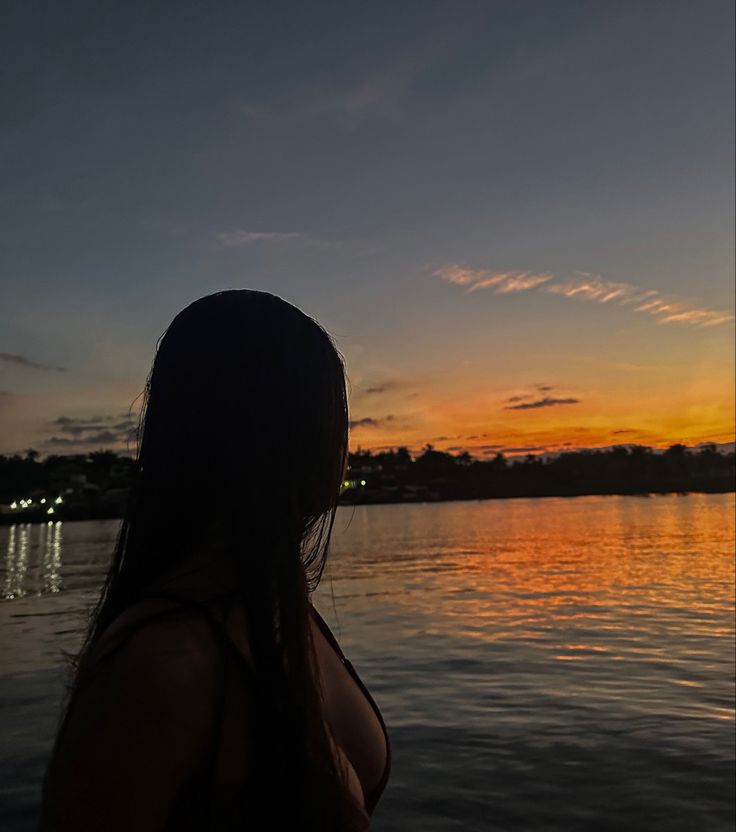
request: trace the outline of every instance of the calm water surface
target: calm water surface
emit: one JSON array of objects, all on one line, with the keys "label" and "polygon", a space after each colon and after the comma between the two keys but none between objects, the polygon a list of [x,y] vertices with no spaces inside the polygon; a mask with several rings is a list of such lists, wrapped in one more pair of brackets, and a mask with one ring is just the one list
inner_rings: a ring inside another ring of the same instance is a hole
[{"label": "calm water surface", "polygon": [[[734,494],[677,496],[556,498],[340,508],[329,568],[316,602],[379,703],[388,724],[395,754],[392,778],[373,820],[376,831],[416,830],[733,830],[734,810]],[[100,586],[118,524],[108,521],[0,528],[1,585],[7,600],[0,605],[2,748],[0,759],[0,829],[33,829],[39,779],[53,732],[64,681],[62,651],[77,648],[85,613]]]}]

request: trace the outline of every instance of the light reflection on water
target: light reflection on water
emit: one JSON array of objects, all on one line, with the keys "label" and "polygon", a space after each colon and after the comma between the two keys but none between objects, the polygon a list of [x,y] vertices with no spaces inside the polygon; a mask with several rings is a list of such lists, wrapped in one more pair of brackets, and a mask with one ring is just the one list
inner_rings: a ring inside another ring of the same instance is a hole
[{"label": "light reflection on water", "polygon": [[5,600],[19,599],[28,594],[56,593],[61,590],[62,522],[47,521],[47,523],[33,524],[28,523],[11,525],[8,529],[3,568],[5,574],[3,596]]},{"label": "light reflection on water", "polygon": [[[317,602],[381,707],[390,729],[395,757],[392,778],[375,816],[375,830],[652,830],[730,830],[733,824],[734,612],[734,494],[677,496],[560,498],[345,508],[339,510],[333,549]],[[5,670],[0,696],[9,722],[12,758],[0,763],[0,775],[11,798],[2,828],[26,829],[35,793],[26,786],[37,776],[52,728],[58,685],[59,650],[76,648],[87,607],[96,595],[113,544],[117,522],[89,522],[0,528],[4,594],[14,600],[0,606],[0,642]]]}]

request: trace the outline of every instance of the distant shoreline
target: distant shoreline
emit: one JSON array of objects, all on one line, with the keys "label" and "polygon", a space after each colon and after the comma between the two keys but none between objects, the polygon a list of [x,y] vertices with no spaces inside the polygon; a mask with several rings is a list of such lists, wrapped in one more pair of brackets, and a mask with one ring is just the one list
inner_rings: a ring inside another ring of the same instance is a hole
[{"label": "distant shoreline", "polygon": [[[719,494],[736,493],[736,487],[721,489],[661,490],[640,491],[636,490],[598,491],[587,490],[578,492],[526,494],[515,493],[502,495],[445,497],[414,499],[401,499],[381,497],[362,499],[340,499],[338,506],[386,505],[411,505],[433,503],[464,502],[474,502],[515,499],[570,498],[589,496],[628,496],[645,497],[668,496],[687,496],[699,494]],[[29,524],[99,520],[123,520],[123,513],[118,511],[82,511],[77,508],[72,510],[60,509],[52,516],[40,511],[27,511],[8,513],[0,513],[0,526],[7,526],[17,524]]]}]

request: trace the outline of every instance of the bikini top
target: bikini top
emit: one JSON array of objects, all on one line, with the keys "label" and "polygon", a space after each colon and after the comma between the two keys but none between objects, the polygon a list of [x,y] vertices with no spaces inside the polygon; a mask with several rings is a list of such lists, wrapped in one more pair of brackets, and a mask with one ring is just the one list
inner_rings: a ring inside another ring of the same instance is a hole
[{"label": "bikini top", "polygon": [[386,760],[382,777],[376,786],[364,796],[366,809],[369,815],[372,814],[385,788],[390,774],[391,760],[391,747],[388,732],[382,715],[373,698],[350,661],[345,655],[329,627],[317,610],[310,605],[318,625],[328,641],[335,651],[343,664],[365,697],[375,714],[381,726],[385,738],[386,752]]},{"label": "bikini top", "polygon": [[[385,738],[386,752],[386,759],[382,775],[376,786],[364,795],[365,809],[355,801],[355,808],[360,817],[355,820],[368,828],[369,820],[384,790],[390,774],[392,753],[388,732],[382,715],[373,698],[350,661],[345,655],[330,628],[316,609],[310,604],[317,625],[364,696],[378,719]],[[175,603],[174,607],[144,617],[125,630],[121,639],[115,639],[111,649],[105,650],[100,658],[104,658],[117,651],[128,639],[137,626],[168,615],[184,606],[202,613],[222,640],[228,652],[246,667],[248,674],[253,676],[255,671],[235,645],[228,633],[224,622],[204,603],[172,594],[156,592],[155,595],[145,595],[146,600],[164,600]],[[208,773],[203,784],[204,792],[210,791],[220,751],[220,727],[224,718],[225,705],[224,694],[220,699],[215,717],[215,738],[209,760],[205,763],[205,769]],[[211,807],[206,807],[205,814],[209,815]]]}]

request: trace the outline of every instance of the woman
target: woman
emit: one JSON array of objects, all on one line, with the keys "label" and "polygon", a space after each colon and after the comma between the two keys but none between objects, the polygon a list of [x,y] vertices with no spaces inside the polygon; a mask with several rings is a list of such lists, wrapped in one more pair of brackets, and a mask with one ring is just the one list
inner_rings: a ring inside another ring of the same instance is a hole
[{"label": "woman", "polygon": [[161,340],[146,387],[135,482],[109,574],[78,663],[75,680],[46,775],[41,824],[42,830],[325,830],[363,830],[387,780],[390,762],[390,746],[380,712],[309,599],[323,571],[347,454],[348,418],[343,362],[330,337],[314,320],[278,297],[261,291],[231,290],[201,298],[179,313]]}]

